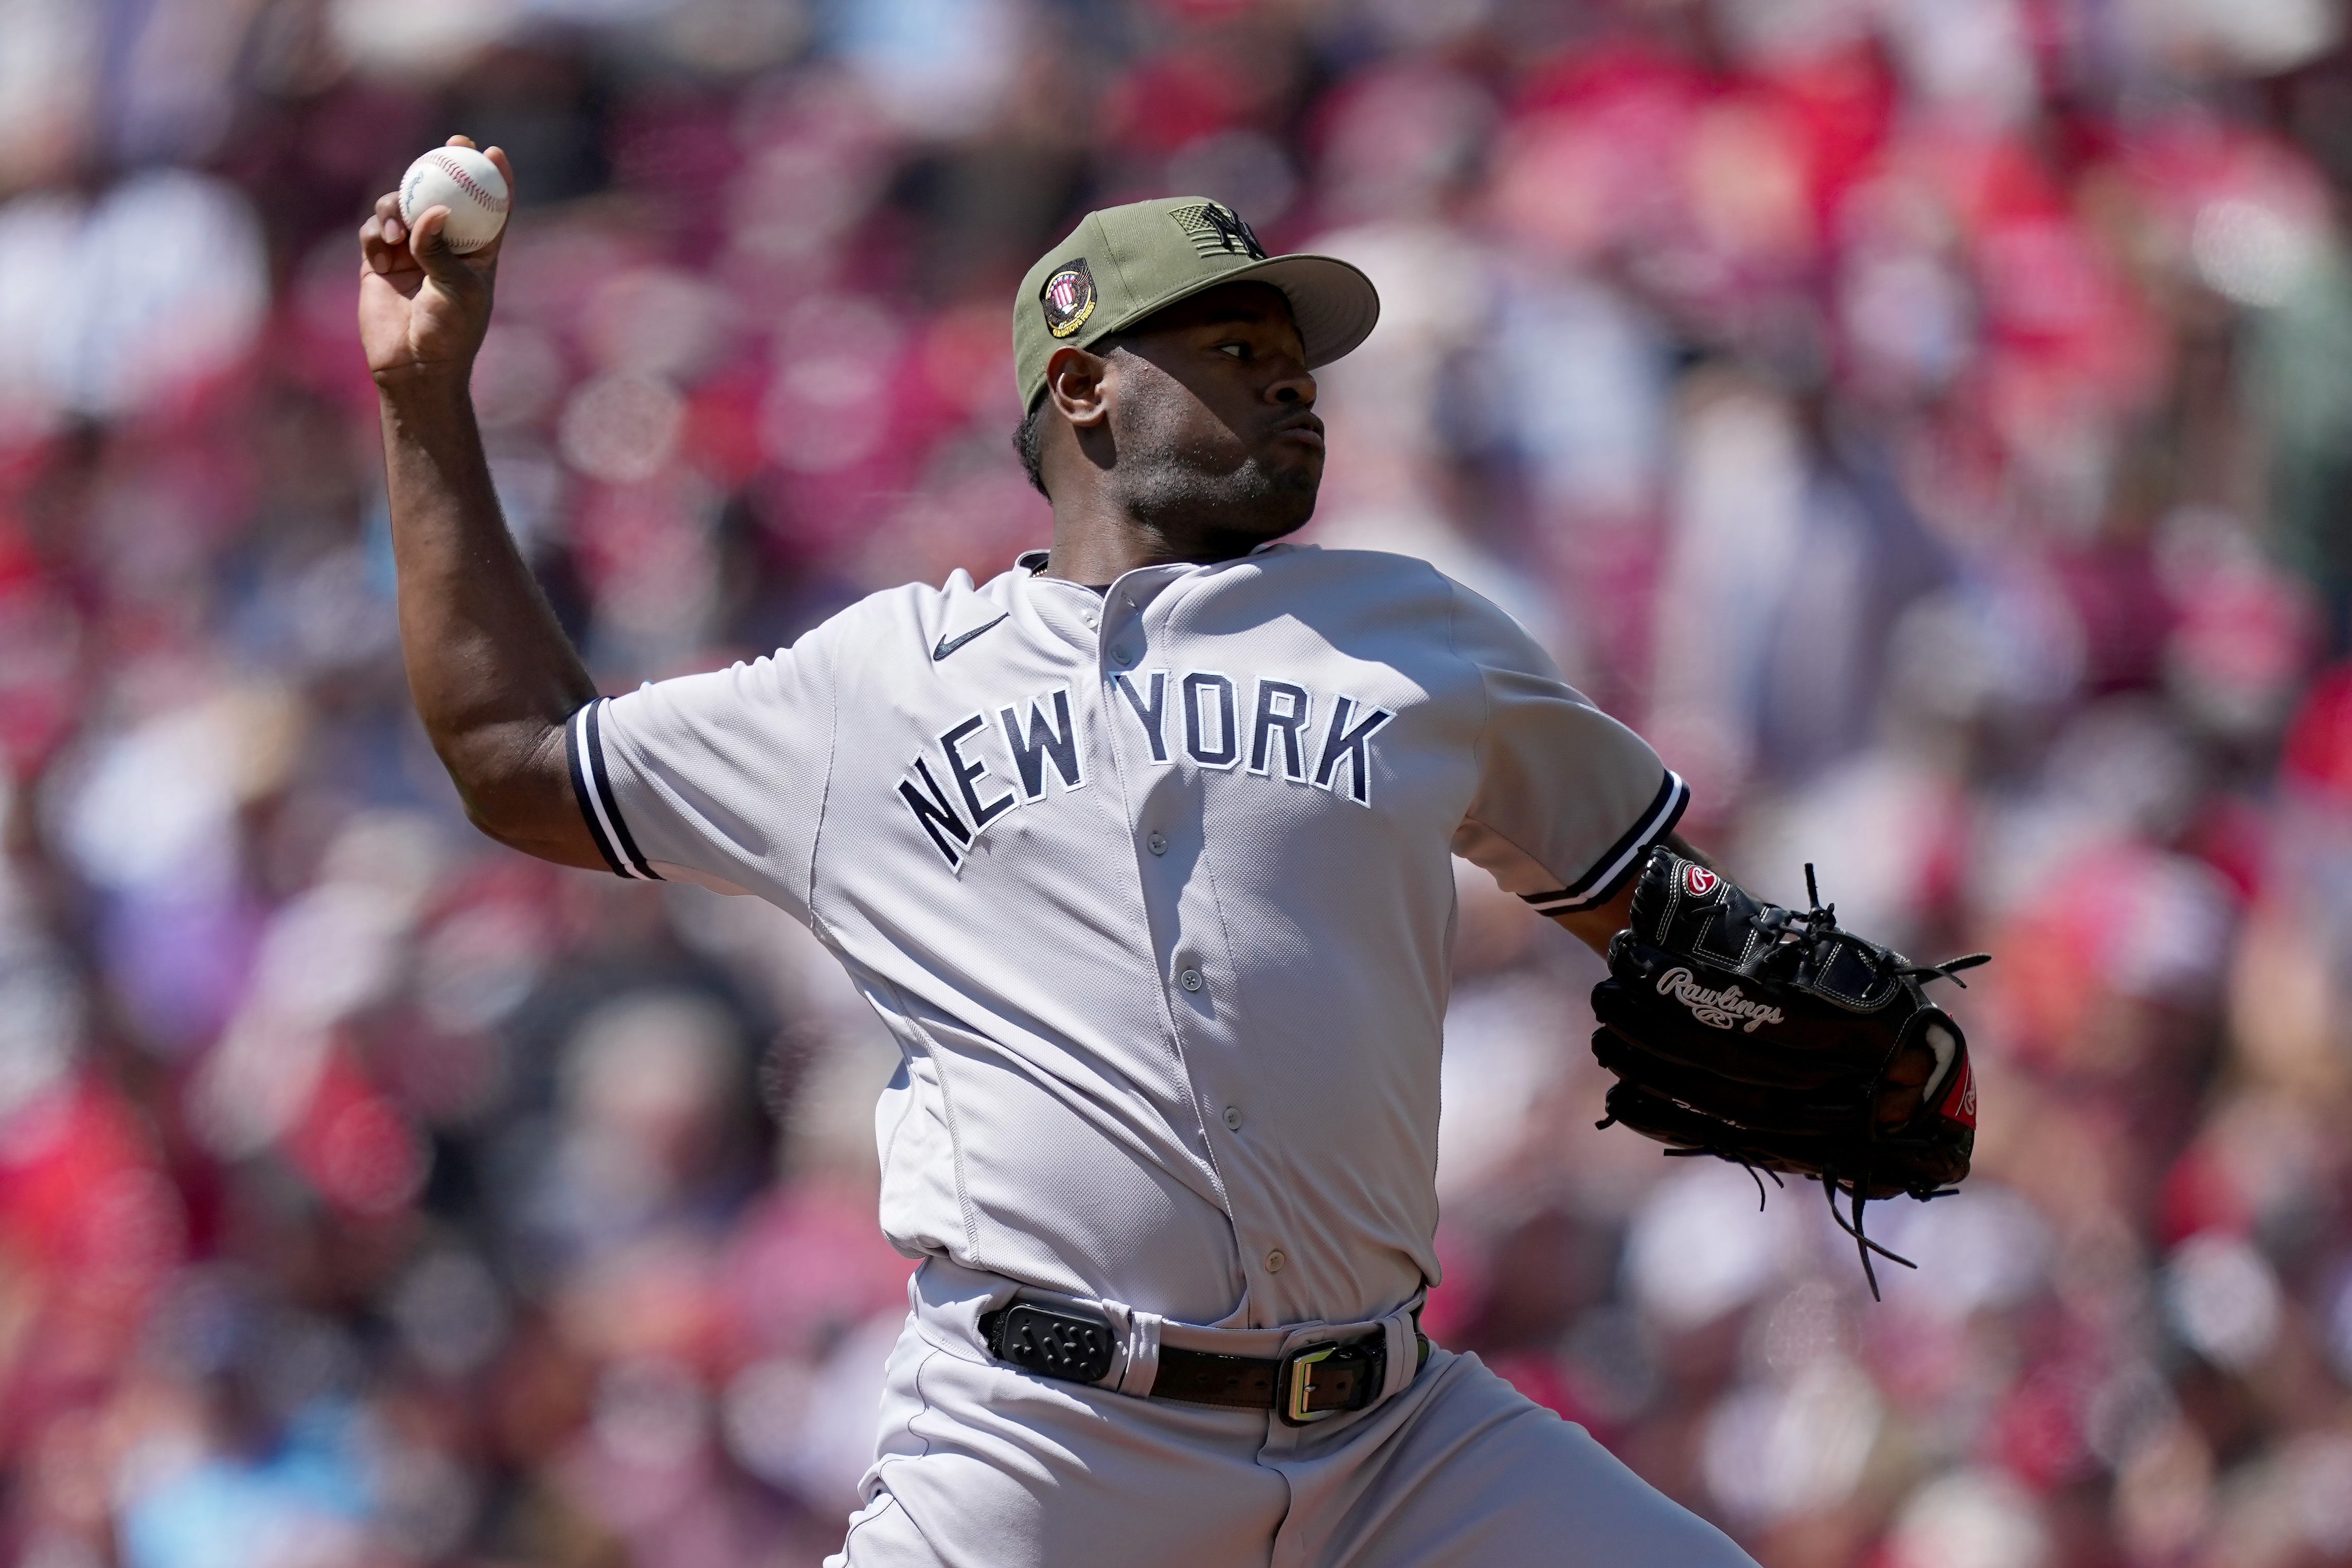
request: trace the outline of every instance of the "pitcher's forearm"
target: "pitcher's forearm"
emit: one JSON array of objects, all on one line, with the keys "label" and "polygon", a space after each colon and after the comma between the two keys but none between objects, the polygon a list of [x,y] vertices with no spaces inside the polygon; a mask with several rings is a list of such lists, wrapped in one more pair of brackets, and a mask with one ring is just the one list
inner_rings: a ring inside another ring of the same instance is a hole
[{"label": "pitcher's forearm", "polygon": [[567,849],[575,812],[562,769],[562,725],[568,715],[596,694],[593,684],[509,533],[498,504],[465,383],[454,374],[388,379],[380,390],[403,650],[411,692],[425,727],[476,821],[494,836],[534,853],[550,854],[550,837]]}]

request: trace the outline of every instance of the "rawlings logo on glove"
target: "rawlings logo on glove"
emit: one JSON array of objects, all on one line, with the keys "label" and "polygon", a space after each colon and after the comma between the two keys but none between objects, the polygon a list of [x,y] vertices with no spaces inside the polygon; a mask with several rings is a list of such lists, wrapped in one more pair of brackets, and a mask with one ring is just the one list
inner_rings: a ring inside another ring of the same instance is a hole
[{"label": "rawlings logo on glove", "polygon": [[1688,969],[1677,967],[1659,977],[1656,989],[1661,995],[1669,995],[1691,1010],[1699,1022],[1719,1029],[1731,1029],[1745,1021],[1745,1032],[1753,1033],[1760,1024],[1784,1022],[1780,1009],[1748,1000],[1735,985],[1713,992],[1698,986]]},{"label": "rawlings logo on glove", "polygon": [[[1710,1154],[1760,1171],[1820,1180],[1840,1226],[1855,1238],[1874,1296],[1872,1253],[1911,1266],[1863,1234],[1863,1209],[1870,1200],[1906,1194],[1924,1200],[1948,1193],[1968,1173],[1976,1122],[1976,1091],[1964,1038],[1955,1020],[1926,997],[1922,984],[1987,961],[1983,954],[1924,967],[1837,927],[1832,907],[1801,911],[1763,904],[1709,869],[1662,847],[1653,851],[1635,889],[1629,928],[1617,933],[1607,953],[1611,974],[1594,989],[1595,1057],[1620,1079],[1607,1096],[1608,1118],[1667,1144],[1669,1154]],[[1839,1192],[1849,1195],[1852,1219],[1838,1211]]]}]

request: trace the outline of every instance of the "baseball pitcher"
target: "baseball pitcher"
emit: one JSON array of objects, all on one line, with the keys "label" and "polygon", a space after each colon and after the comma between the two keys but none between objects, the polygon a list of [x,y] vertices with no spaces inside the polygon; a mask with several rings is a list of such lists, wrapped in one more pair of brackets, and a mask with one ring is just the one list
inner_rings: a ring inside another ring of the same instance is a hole
[{"label": "baseball pitcher", "polygon": [[[600,696],[551,614],[501,522],[467,398],[468,372],[489,320],[499,247],[453,254],[435,210],[406,225],[388,195],[362,231],[362,335],[381,394],[405,658],[416,706],[477,826],[499,842],[563,865],[765,898],[805,922],[845,967],[904,1052],[877,1111],[885,1232],[919,1259],[862,1497],[835,1564],[1166,1568],[1748,1563],[1723,1534],[1644,1484],[1588,1436],[1418,1331],[1433,1255],[1439,1069],[1459,855],[1601,950],[1621,931],[1609,1026],[1622,1120],[1677,1146],[1816,1175],[1853,1199],[1940,1185],[1904,1158],[1966,1070],[1956,1028],[1916,997],[1920,973],[1811,917],[1749,902],[1670,838],[1687,793],[1642,739],[1583,699],[1507,615],[1416,559],[1286,543],[1312,513],[1326,458],[1313,371],[1361,343],[1379,311],[1373,283],[1336,258],[1267,255],[1245,222],[1212,200],[1160,199],[1092,213],[1032,268],[1012,302],[1023,458],[1054,509],[1053,540],[993,577],[880,592],[756,662]],[[1712,1103],[1713,1037],[1858,1110],[1872,1155],[1824,1174],[1821,1127],[1776,1128],[1754,1071]],[[1858,1077],[1807,1045],[1806,1010],[1832,991],[1879,1027]]]}]

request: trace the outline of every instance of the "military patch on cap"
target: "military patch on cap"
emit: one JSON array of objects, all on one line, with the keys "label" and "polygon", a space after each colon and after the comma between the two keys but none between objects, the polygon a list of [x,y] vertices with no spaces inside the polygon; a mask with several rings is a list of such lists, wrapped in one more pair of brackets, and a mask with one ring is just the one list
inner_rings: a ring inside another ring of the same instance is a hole
[{"label": "military patch on cap", "polygon": [[1097,305],[1096,287],[1085,258],[1080,258],[1057,269],[1044,284],[1040,296],[1049,333],[1056,339],[1070,337],[1083,327]]},{"label": "military patch on cap", "polygon": [[1214,201],[1173,208],[1168,215],[1185,231],[1199,256],[1243,255],[1254,259],[1265,259],[1267,253],[1248,224],[1231,209]]}]

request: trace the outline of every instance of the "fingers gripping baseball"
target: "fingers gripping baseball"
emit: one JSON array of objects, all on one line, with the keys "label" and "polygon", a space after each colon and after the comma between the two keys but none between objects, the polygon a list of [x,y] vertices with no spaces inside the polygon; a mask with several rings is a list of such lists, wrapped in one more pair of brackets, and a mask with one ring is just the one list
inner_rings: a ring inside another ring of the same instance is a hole
[{"label": "fingers gripping baseball", "polygon": [[446,206],[436,205],[422,213],[409,232],[409,248],[426,277],[454,298],[468,299],[488,293],[488,278],[467,258],[461,257],[449,242],[447,228],[450,214]]},{"label": "fingers gripping baseball", "polygon": [[[461,256],[448,242],[449,208],[437,204],[404,221],[397,192],[380,196],[361,233],[362,265],[359,313],[361,333],[370,369],[380,380],[447,374],[464,380],[487,331],[503,234]],[[511,167],[503,151],[494,147],[486,154],[505,179],[509,201],[515,185]],[[457,135],[447,145],[472,148],[471,140]]]}]

